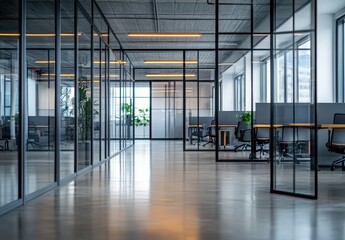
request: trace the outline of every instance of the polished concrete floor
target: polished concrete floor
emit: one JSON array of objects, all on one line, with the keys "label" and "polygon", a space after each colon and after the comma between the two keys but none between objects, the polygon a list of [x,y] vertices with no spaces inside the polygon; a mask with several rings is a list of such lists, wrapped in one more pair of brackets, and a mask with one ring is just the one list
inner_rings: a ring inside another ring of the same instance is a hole
[{"label": "polished concrete floor", "polygon": [[151,239],[284,239],[290,240],[295,239],[345,239],[345,193],[344,189],[345,175],[342,171],[321,170],[319,178],[319,201],[309,200],[269,193],[269,163],[215,163],[213,152],[183,152],[181,141],[137,141],[135,146],[93,171],[80,176],[74,181],[34,200],[0,218],[0,239]]}]

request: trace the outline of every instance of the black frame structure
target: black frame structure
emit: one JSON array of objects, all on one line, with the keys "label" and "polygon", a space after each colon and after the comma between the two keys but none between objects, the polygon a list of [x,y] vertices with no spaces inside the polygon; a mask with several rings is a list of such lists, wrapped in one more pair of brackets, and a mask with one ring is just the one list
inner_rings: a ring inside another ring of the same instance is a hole
[{"label": "black frame structure", "polygon": [[[17,161],[15,173],[18,178],[14,186],[2,186],[6,189],[1,189],[2,195],[15,187],[18,191],[13,201],[2,203],[0,207],[0,215],[5,213],[57,187],[73,180],[78,176],[100,165],[134,144],[133,117],[126,118],[127,114],[120,104],[133,102],[134,89],[133,67],[116,36],[101,11],[97,3],[93,0],[85,5],[85,1],[71,0],[67,3],[74,8],[71,20],[74,24],[72,32],[63,35],[62,24],[63,19],[62,12],[62,4],[68,1],[56,0],[48,3],[55,8],[53,18],[55,29],[48,35],[54,40],[53,49],[44,49],[44,47],[27,48],[27,40],[30,36],[27,29],[27,0],[18,0],[18,4],[13,3],[18,12],[18,31],[12,28],[8,35],[2,36],[3,39],[17,37],[19,42],[18,47],[18,72],[12,72],[18,76],[18,125],[17,144],[15,148],[18,152],[18,159],[12,159],[12,163]],[[54,52],[54,60],[48,58],[47,62],[48,70],[48,79],[54,79],[54,110],[52,122],[53,128],[48,127],[48,139],[53,139],[54,146],[31,148],[27,132],[29,124],[28,119],[29,114],[27,100],[32,93],[28,93],[28,74],[32,75],[27,68],[27,62],[33,61],[31,56],[27,59],[29,52],[34,50]],[[62,51],[73,51],[70,67],[73,71],[73,77],[70,81],[70,90],[75,92],[73,94],[76,100],[81,92],[79,82],[82,76],[80,70],[80,51],[88,51],[89,57],[86,70],[90,73],[85,80],[87,86],[86,97],[91,105],[87,105],[91,114],[89,126],[90,130],[87,141],[90,145],[89,151],[80,156],[80,127],[81,113],[79,107],[80,101],[73,101],[71,113],[73,121],[68,128],[73,129],[70,136],[74,140],[68,144],[74,146],[72,150],[64,149],[61,142],[62,119],[61,100],[61,86],[64,67],[62,65]],[[53,172],[52,182],[36,189],[29,193],[27,187],[29,183],[27,177],[28,166],[29,162],[28,155],[34,152],[40,154],[47,152],[52,152]],[[86,26],[90,30],[89,49],[81,49],[80,40],[82,36],[78,29]],[[72,155],[72,168],[68,174],[61,175],[62,167],[62,160],[69,151]],[[104,71],[95,71],[96,66],[95,59],[97,51],[104,52],[104,58],[99,54],[98,60]],[[66,48],[62,40],[66,35],[73,40],[70,48]],[[111,119],[109,108],[115,104],[117,109],[116,119]],[[110,86],[115,86],[118,90],[114,91],[117,95],[113,97],[114,101],[110,103]],[[94,135],[96,122],[100,133],[104,132],[94,142]],[[84,157],[89,162],[84,167],[80,167],[79,160]],[[104,147],[99,148],[100,157],[96,156],[94,149],[97,144]],[[101,48],[96,47],[94,43],[96,37],[98,37]],[[111,135],[110,130],[116,126],[117,130]],[[5,174],[1,177],[8,177],[12,179],[14,176]],[[50,74],[49,68],[55,70],[54,75]],[[99,89],[94,86],[96,81],[100,85]],[[115,68],[111,68],[111,63],[117,63]],[[95,112],[95,106],[99,106],[99,112]],[[98,123],[94,116],[100,116]],[[97,95],[99,101],[94,101]],[[110,71],[116,72],[116,74],[110,73]],[[12,91],[16,90],[12,85]],[[133,111],[128,114],[134,115]],[[7,149],[1,152],[6,153]]]}]

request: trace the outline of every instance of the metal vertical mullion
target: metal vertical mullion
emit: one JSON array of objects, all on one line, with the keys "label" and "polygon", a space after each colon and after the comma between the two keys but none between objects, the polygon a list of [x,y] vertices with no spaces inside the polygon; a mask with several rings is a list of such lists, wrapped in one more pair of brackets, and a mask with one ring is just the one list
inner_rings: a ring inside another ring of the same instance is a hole
[{"label": "metal vertical mullion", "polygon": [[[185,51],[183,51],[183,151],[186,151],[186,80],[185,75],[186,71],[185,66]],[[188,131],[189,133],[189,128]],[[193,136],[188,136],[191,137]]]},{"label": "metal vertical mullion", "polygon": [[20,0],[19,14],[20,18],[20,22],[19,53],[19,80],[19,102],[21,107],[19,109],[20,113],[19,115],[20,125],[19,132],[20,140],[19,151],[18,178],[18,198],[23,200],[25,204],[25,196],[26,190],[25,186],[26,170],[26,165],[25,167],[26,159],[26,142],[27,138],[25,130],[27,129],[27,108],[28,110],[27,101],[27,91],[28,87],[26,79],[26,0]]},{"label": "metal vertical mullion", "polygon": [[254,101],[253,80],[254,75],[253,72],[253,68],[254,48],[253,44],[254,40],[254,15],[254,11],[253,0],[251,0],[251,40],[250,38],[251,44],[251,60],[250,58],[251,64],[251,80],[250,78],[251,84],[251,130],[252,128],[251,135],[251,155],[250,160],[252,160],[256,158],[256,147],[254,125],[253,121],[254,111]]},{"label": "metal vertical mullion", "polygon": [[150,126],[149,124],[150,128],[149,133],[149,138],[152,139],[152,81],[149,82],[150,100],[149,98],[150,106],[150,124],[149,122]]},{"label": "metal vertical mullion", "polygon": [[214,81],[215,85],[215,118],[216,126],[215,125],[216,132],[216,152],[215,157],[217,162],[219,159],[219,136],[218,125],[219,125],[218,121],[219,121],[218,117],[218,113],[219,105],[218,107],[219,100],[219,96],[218,98],[219,93],[218,84],[218,72],[219,74],[218,66],[219,58],[218,60],[219,54],[219,45],[218,41],[219,37],[219,0],[215,0],[215,77]]},{"label": "metal vertical mullion", "polygon": [[[317,26],[317,2],[318,1],[314,0],[312,2],[311,9],[315,10],[311,13],[312,21],[312,25],[314,28],[314,34],[312,39],[314,39],[314,44],[312,44],[313,41],[311,40],[311,56],[315,56],[312,58],[311,67],[313,70],[312,75],[314,72],[314,78],[312,76],[311,79],[314,79],[314,85],[315,83],[314,90],[314,124],[315,122],[314,129],[314,148],[313,146],[314,152],[313,150],[314,158],[314,164],[312,161],[312,165],[313,163],[315,168],[310,170],[314,170],[315,177],[314,186],[315,191],[313,196],[316,200],[318,197],[318,131],[317,127],[318,123],[317,98]],[[314,63],[314,66],[312,66],[312,63]]]},{"label": "metal vertical mullion", "polygon": [[[293,0],[292,3],[292,12],[293,10],[292,17],[292,25],[293,29],[292,44],[292,83],[292,92],[293,90],[292,100],[293,106],[292,104],[293,112],[293,123],[297,122],[296,121],[296,111],[295,92],[295,80],[296,78],[295,63],[295,21],[296,23],[295,16],[295,0]],[[292,148],[293,154],[293,193],[296,193],[296,153],[295,151],[297,138],[296,140],[296,129],[298,128],[293,127],[293,150]],[[287,67],[287,61],[286,63],[286,69]],[[287,80],[287,75],[286,78]]]},{"label": "metal vertical mullion", "polygon": [[95,164],[94,163],[94,119],[93,115],[94,109],[94,23],[93,25],[94,19],[94,5],[92,0],[91,9],[91,17],[92,21],[91,28],[91,67],[91,92],[91,117],[92,115],[91,122],[91,132],[90,136],[91,140],[91,165]]},{"label": "metal vertical mullion", "polygon": [[102,118],[103,114],[102,107],[102,87],[103,83],[102,72],[102,40],[100,36],[99,38],[99,60],[99,82],[99,154],[98,152],[99,157],[98,160],[101,161],[102,161],[102,134],[103,130],[102,123]]},{"label": "metal vertical mullion", "polygon": [[[197,126],[198,124],[197,129],[198,130],[197,133],[198,138],[197,141],[197,148],[199,151],[200,147],[200,143],[199,145],[201,138],[200,140],[200,95],[199,93],[200,89],[199,72],[199,67],[197,62]],[[203,132],[203,128],[202,126],[202,130]],[[202,132],[201,136],[203,134]],[[198,57],[197,58],[198,60]]]},{"label": "metal vertical mullion", "polygon": [[[136,143],[135,142],[135,121],[134,123],[135,115],[135,81],[132,81],[132,96],[133,106],[133,110],[132,117],[133,115],[132,130],[132,135],[133,133],[132,137],[133,141],[132,139],[132,144]],[[133,77],[135,74],[135,70],[133,67]],[[145,137],[144,135],[143,137]]]},{"label": "metal vertical mullion", "polygon": [[270,190],[271,194],[274,190],[275,186],[274,181],[275,181],[275,177],[274,177],[276,172],[274,168],[275,164],[274,159],[274,152],[275,154],[274,147],[274,143],[276,139],[275,139],[273,126],[274,120],[274,78],[275,80],[274,73],[274,34],[273,36],[274,30],[274,9],[275,0],[270,0],[270,60],[270,82],[271,80],[270,87],[270,130],[270,141],[269,145],[270,163]]},{"label": "metal vertical mullion", "polygon": [[[107,122],[108,115],[108,111],[107,113],[108,107],[108,93],[107,95],[109,76],[108,72],[109,68],[109,58],[110,60],[109,50],[106,44],[105,47],[104,51],[105,55],[105,72],[104,95],[104,126],[104,154],[105,160],[108,157],[107,151],[108,152],[107,140],[108,138],[108,125],[107,127],[108,121]],[[104,160],[104,159],[102,159],[100,160]]]},{"label": "metal vertical mullion", "polygon": [[[61,90],[61,4],[60,0],[56,0],[55,3],[55,64],[55,120],[55,180],[60,186],[60,148],[61,134],[60,136],[61,128],[61,108],[60,104]],[[48,60],[48,65],[50,65],[49,62]]]},{"label": "metal vertical mullion", "polygon": [[[317,127],[318,123],[318,119],[317,102],[318,104],[317,97],[317,46],[317,15],[318,11],[317,6],[317,1],[315,0],[312,1],[312,10],[314,4],[314,11],[311,16],[314,16],[314,43],[314,67],[312,68],[314,71],[315,86],[314,89],[314,120],[315,124],[314,131],[314,145],[315,143],[314,152],[314,168],[315,180],[314,184],[315,194],[314,196],[316,200],[318,197],[318,131]],[[343,54],[343,65],[345,56]],[[343,77],[345,76],[344,72],[344,68],[343,71]]]},{"label": "metal vertical mullion", "polygon": [[78,140],[79,136],[78,131],[78,101],[79,97],[78,88],[78,80],[79,76],[78,61],[79,56],[78,31],[78,0],[74,0],[74,52],[74,69],[75,73],[74,84],[75,97],[76,101],[74,101],[74,126],[75,124],[74,133],[74,142],[75,146],[74,159],[75,157],[74,166],[74,172],[76,173],[78,170]]},{"label": "metal vertical mullion", "polygon": [[[120,144],[119,147],[121,152],[123,146],[121,145],[123,144],[122,141],[123,128],[122,123],[123,125],[122,116],[123,118],[122,113],[123,112],[122,105],[122,89],[123,71],[123,67],[120,63],[119,70],[119,91],[120,97],[119,95],[120,111],[120,116],[119,124],[120,128],[119,137]],[[120,51],[120,59],[122,59],[122,51]]]}]

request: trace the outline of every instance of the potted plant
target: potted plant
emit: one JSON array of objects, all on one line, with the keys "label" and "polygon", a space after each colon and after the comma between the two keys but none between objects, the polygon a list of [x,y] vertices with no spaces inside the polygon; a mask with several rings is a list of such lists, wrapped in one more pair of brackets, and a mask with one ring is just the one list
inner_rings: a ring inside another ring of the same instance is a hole
[{"label": "potted plant", "polygon": [[251,123],[252,118],[252,114],[251,111],[245,111],[241,113],[239,117],[241,121],[246,122],[247,125],[250,125]]},{"label": "potted plant", "polygon": [[145,127],[150,123],[149,110],[150,109],[146,108],[144,109],[138,109],[138,114],[135,116],[134,121],[135,126],[138,127],[142,126],[143,128],[143,136],[145,136]]}]

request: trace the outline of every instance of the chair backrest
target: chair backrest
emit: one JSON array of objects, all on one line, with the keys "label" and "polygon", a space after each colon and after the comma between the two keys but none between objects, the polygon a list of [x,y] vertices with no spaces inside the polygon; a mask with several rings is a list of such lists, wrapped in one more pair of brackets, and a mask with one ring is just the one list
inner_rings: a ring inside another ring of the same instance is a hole
[{"label": "chair backrest", "polygon": [[270,136],[270,129],[268,128],[257,128],[256,131],[256,138],[269,138]]},{"label": "chair backrest", "polygon": [[245,130],[248,129],[248,124],[247,126],[246,122],[242,121],[239,121],[237,126],[236,133],[236,138],[239,139],[241,138],[241,130]]},{"label": "chair backrest", "polygon": [[[333,128],[332,131],[331,139],[331,143],[340,143],[345,144],[345,129],[343,128]],[[335,116],[334,117],[333,122],[335,124],[345,124],[345,114],[341,113],[337,113],[333,115]]]},{"label": "chair backrest", "polygon": [[280,141],[285,142],[294,142],[294,129],[295,131],[295,140],[297,139],[297,135],[296,132],[297,134],[296,128],[290,127],[283,127],[281,131],[282,131],[280,138]]}]

